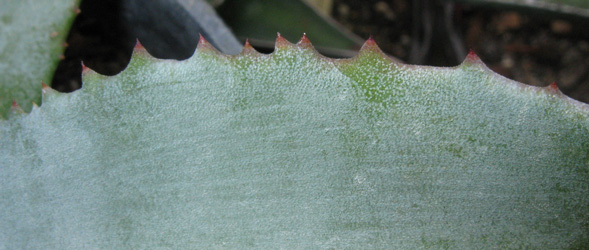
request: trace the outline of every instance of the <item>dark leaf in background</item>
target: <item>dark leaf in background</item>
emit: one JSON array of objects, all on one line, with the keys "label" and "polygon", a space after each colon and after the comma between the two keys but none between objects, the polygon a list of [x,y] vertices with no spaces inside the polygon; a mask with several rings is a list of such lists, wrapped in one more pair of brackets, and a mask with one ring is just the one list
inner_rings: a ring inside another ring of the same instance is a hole
[{"label": "dark leaf in background", "polygon": [[353,57],[362,44],[363,39],[346,29],[330,17],[322,15],[311,6],[300,0],[251,0],[247,1],[237,0],[226,0],[218,9],[220,15],[241,39],[249,38],[252,45],[261,47],[271,51],[274,47],[274,41],[278,32],[287,39],[293,42],[298,40],[304,32],[312,39],[314,47],[320,52],[331,57]]}]

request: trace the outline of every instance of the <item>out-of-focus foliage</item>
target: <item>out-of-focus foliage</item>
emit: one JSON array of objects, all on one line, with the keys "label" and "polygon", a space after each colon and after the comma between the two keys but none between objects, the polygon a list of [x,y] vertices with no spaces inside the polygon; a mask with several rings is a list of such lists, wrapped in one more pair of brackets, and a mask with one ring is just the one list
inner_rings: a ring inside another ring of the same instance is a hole
[{"label": "out-of-focus foliage", "polygon": [[13,100],[26,110],[30,110],[33,102],[39,103],[41,96],[41,86],[42,82],[49,84],[62,54],[65,49],[65,39],[68,34],[69,27],[77,13],[78,0],[0,0],[0,110],[0,119],[6,118]]}]

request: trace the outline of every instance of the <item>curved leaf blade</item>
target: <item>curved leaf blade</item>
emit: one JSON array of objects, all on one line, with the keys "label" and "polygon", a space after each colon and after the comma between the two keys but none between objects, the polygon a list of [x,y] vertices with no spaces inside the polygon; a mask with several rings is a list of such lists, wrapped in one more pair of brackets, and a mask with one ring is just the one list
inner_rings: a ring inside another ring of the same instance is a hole
[{"label": "curved leaf blade", "polygon": [[7,0],[2,0],[0,11],[0,46],[0,118],[5,118],[9,112],[12,102],[16,101],[25,111],[30,111],[33,102],[39,103],[41,96],[39,90],[42,82],[49,83],[65,48],[64,44],[71,24],[76,14],[76,8],[79,2],[78,0],[61,0],[57,1],[43,0],[38,1],[30,0],[17,1]]},{"label": "curved leaf blade", "polygon": [[143,248],[152,247],[191,248],[414,248],[568,248],[587,244],[589,196],[589,111],[587,105],[569,99],[553,88],[538,88],[516,83],[491,72],[472,54],[456,68],[439,68],[398,64],[384,57],[372,40],[367,42],[357,58],[339,61],[318,56],[304,37],[296,46],[279,37],[276,51],[270,55],[259,54],[247,45],[240,56],[223,56],[202,40],[193,58],[183,61],[158,60],[139,50],[125,71],[110,78],[90,72],[84,74],[84,88],[68,95],[45,89],[43,106],[0,123],[0,173],[1,185],[0,222],[4,248]]}]

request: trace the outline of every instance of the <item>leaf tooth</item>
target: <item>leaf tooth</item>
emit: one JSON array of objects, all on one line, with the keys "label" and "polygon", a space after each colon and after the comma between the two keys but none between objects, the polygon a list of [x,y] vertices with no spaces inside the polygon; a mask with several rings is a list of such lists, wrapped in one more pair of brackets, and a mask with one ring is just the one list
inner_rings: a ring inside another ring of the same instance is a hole
[{"label": "leaf tooth", "polygon": [[369,39],[368,37],[367,41],[365,41],[365,45],[377,45],[372,35],[369,35]]},{"label": "leaf tooth", "polygon": [[485,71],[492,72],[492,74],[497,74],[497,73],[488,68],[486,65],[475,52],[471,49],[463,61],[458,67],[466,66],[469,67],[475,66],[473,67],[478,68]]},{"label": "leaf tooth", "polygon": [[60,95],[60,92],[53,89],[49,86],[43,82],[40,83],[42,83],[42,87],[41,104],[44,105],[50,101],[52,99],[53,99],[58,96],[59,93]]},{"label": "leaf tooth", "polygon": [[372,35],[370,35],[368,39],[365,41],[360,50],[360,51],[369,50],[376,50],[374,49],[380,50],[374,39]]},{"label": "leaf tooth", "polygon": [[465,59],[463,63],[465,62],[472,63],[478,63],[482,64],[482,61],[478,55],[471,49]]},{"label": "leaf tooth", "polygon": [[313,46],[307,36],[306,33],[303,33],[303,35],[299,41],[297,43],[298,46],[302,48],[313,48]]},{"label": "leaf tooth", "polygon": [[[90,83],[86,83],[85,78],[90,75],[100,75],[102,74],[98,73],[91,68],[85,65],[85,64],[82,60],[81,62],[81,72],[83,85],[87,84],[91,84]],[[133,60],[133,58],[130,59]],[[134,53],[135,55],[135,52]]]},{"label": "leaf tooth", "polygon": [[557,84],[555,83],[557,82],[552,82],[552,83],[545,87],[545,89],[546,89],[551,92],[557,94],[562,94],[562,93],[559,88]]},{"label": "leaf tooth", "polygon": [[280,33],[277,33],[277,38],[275,44],[275,49],[288,47],[292,46],[292,43],[291,43],[284,38]]},{"label": "leaf tooth", "polygon": [[199,34],[199,40],[197,46],[197,50],[208,51],[217,53],[221,53],[213,46],[208,42],[202,34]]},{"label": "leaf tooth", "polygon": [[81,61],[82,75],[83,73],[83,75],[88,73],[92,70],[90,68],[85,65],[83,61]]},{"label": "leaf tooth", "polygon": [[374,40],[372,35],[369,36],[369,37],[362,46],[359,52],[359,55],[368,51],[375,52],[380,54],[385,55]]},{"label": "leaf tooth", "polygon": [[324,56],[317,51],[308,38],[305,32],[303,35],[299,41],[297,42],[296,46],[298,46],[301,50],[305,50],[309,51],[314,54],[319,58],[330,60],[330,59]]},{"label": "leaf tooth", "polygon": [[253,48],[250,43],[249,40],[249,38],[246,38],[246,40],[244,44],[243,49],[253,49]]},{"label": "leaf tooth", "polygon": [[41,82],[42,84],[42,97],[43,99],[47,97],[45,96],[51,95],[57,93],[57,91],[53,89],[43,82]]},{"label": "leaf tooth", "polygon": [[12,114],[21,114],[25,113],[23,109],[20,106],[15,100],[12,101],[11,110]]},{"label": "leaf tooth", "polygon": [[134,51],[143,50],[145,50],[145,48],[141,43],[138,38],[137,40],[136,38],[136,43],[134,47]]},{"label": "leaf tooth", "polygon": [[42,85],[42,91],[45,91],[51,89],[51,88],[42,81],[41,83]]},{"label": "leaf tooth", "polygon": [[127,68],[134,63],[137,59],[138,58],[142,58],[150,60],[156,60],[156,58],[152,56],[149,52],[142,44],[139,39],[136,39],[136,42],[132,52],[131,58],[126,67]]},{"label": "leaf tooth", "polygon": [[240,55],[255,54],[257,54],[257,52],[251,45],[248,38],[246,40],[241,52],[240,51]]}]

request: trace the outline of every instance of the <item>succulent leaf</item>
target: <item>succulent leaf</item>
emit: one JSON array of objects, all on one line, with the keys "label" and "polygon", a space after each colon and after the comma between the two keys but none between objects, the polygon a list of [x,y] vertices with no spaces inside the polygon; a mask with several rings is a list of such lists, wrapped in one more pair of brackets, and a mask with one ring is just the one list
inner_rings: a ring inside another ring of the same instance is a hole
[{"label": "succulent leaf", "polygon": [[509,8],[517,8],[527,10],[536,10],[551,14],[565,14],[585,18],[589,18],[589,1],[581,0],[443,0],[447,2],[462,2],[475,5],[485,5],[489,6],[493,5],[502,6]]},{"label": "succulent leaf", "polygon": [[206,249],[215,248],[368,248],[372,249],[445,248],[573,248],[589,243],[589,106],[566,97],[553,87],[538,88],[511,81],[490,71],[473,52],[456,68],[444,68],[399,64],[386,57],[372,40],[367,41],[357,57],[350,59],[332,59],[320,56],[305,37],[295,45],[278,36],[274,54],[259,54],[247,44],[240,55],[224,56],[202,38],[193,57],[185,61],[157,60],[138,47],[127,69],[114,77],[103,76],[88,70],[83,74],[84,88],[68,95],[44,88],[42,106],[25,115],[15,115],[0,124],[0,239],[0,248],[15,249],[42,248],[79,248],[136,249],[157,247]]},{"label": "succulent leaf", "polygon": [[273,32],[280,31],[284,37],[292,39],[298,37],[301,33],[306,32],[314,38],[315,45],[320,49],[324,49],[327,52],[335,52],[334,49],[341,53],[341,50],[358,50],[363,40],[339,25],[330,18],[319,13],[312,7],[303,0],[284,1],[264,0],[237,1],[233,0],[226,0],[218,9],[220,15],[228,24],[237,36],[244,37],[259,41],[262,45],[266,41],[272,41],[275,35]]},{"label": "succulent leaf", "polygon": [[0,0],[0,41],[0,119],[5,119],[10,112],[13,100],[17,102],[25,111],[30,111],[33,102],[39,102],[41,82],[49,83],[66,47],[65,40],[68,33],[69,27],[78,11],[77,7],[80,0],[41,0],[37,1],[29,0],[18,1],[8,0]]}]

